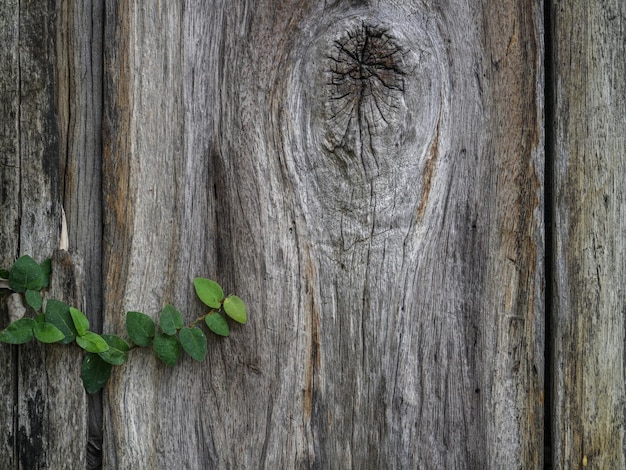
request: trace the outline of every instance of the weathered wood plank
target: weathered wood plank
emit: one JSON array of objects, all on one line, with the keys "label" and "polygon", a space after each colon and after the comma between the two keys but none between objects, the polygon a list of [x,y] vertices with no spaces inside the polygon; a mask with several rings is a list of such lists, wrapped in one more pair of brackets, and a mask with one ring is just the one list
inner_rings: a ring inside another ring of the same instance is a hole
[{"label": "weathered wood plank", "polygon": [[[487,286],[477,311],[492,310],[483,326],[483,346],[488,352],[479,366],[487,370],[493,401],[485,409],[490,428],[487,433],[491,444],[488,468],[543,468],[544,370],[545,359],[544,234],[544,54],[543,1],[523,2],[493,2],[483,13],[483,23],[487,56],[484,66],[493,99],[485,136],[493,143],[486,145],[486,153],[492,155],[495,169],[485,181],[495,180],[494,193],[482,192],[484,197],[493,197],[488,252],[490,261],[485,281]],[[492,336],[489,332],[492,318],[497,329]],[[489,364],[497,365],[492,375]]]},{"label": "weathered wood plank", "polygon": [[554,43],[552,62],[554,72],[554,137],[553,141],[555,204],[553,331],[554,352],[553,458],[555,468],[579,468],[584,458],[589,468],[624,468],[626,464],[626,448],[624,431],[626,387],[624,369],[625,336],[623,279],[624,275],[625,192],[626,172],[624,158],[626,127],[624,116],[626,112],[626,62],[624,58],[626,18],[626,5],[622,2],[588,2],[561,1],[553,3],[551,9]]},{"label": "weathered wood plank", "polygon": [[[8,41],[3,43],[2,77],[3,115],[2,154],[2,249],[3,265],[9,266],[19,254],[27,253],[39,260],[50,256],[58,245],[61,220],[59,195],[58,142],[54,104],[54,49],[55,15],[54,3],[4,2],[7,14],[1,31]],[[4,468],[65,468],[85,461],[86,438],[84,394],[76,368],[76,353],[29,344],[2,350],[12,352],[5,362],[9,364],[3,383],[7,413],[2,416],[3,429],[9,430],[3,444],[0,464]],[[49,295],[61,296],[66,288],[74,283],[56,261]]]},{"label": "weathered wood plank", "polygon": [[[106,3],[105,46],[105,94],[109,99],[105,102],[103,173],[104,203],[104,290],[105,330],[122,332],[126,310],[141,310],[156,317],[164,303],[172,303],[186,313],[190,295],[190,270],[200,272],[198,265],[206,259],[202,254],[206,249],[201,240],[186,245],[180,236],[184,216],[193,202],[185,203],[185,193],[196,177],[206,185],[206,177],[198,167],[190,168],[183,157],[184,129],[182,90],[182,2],[155,1],[149,7],[131,2],[122,1]],[[112,377],[109,392],[104,394],[104,465],[108,468],[142,467],[147,468],[167,468],[168,464],[183,468],[204,468],[202,433],[198,431],[202,421],[202,380],[196,377],[203,366],[196,365],[174,370],[157,364],[151,352],[136,351],[122,370]],[[200,219],[187,219],[203,229],[214,224],[205,222],[208,214],[200,213]],[[195,259],[190,267],[180,268],[180,259]],[[199,200],[197,210],[204,208]]]},{"label": "weathered wood plank", "polygon": [[[83,310],[90,320],[90,328],[99,333],[102,329],[102,253],[101,175],[102,151],[102,78],[103,2],[65,0],[57,3],[56,72],[56,88],[55,93],[59,132],[59,149],[62,199],[67,221],[69,241],[69,250],[81,259],[85,302]],[[98,468],[101,463],[102,435],[102,398],[99,394],[89,395],[89,448],[87,468]]]},{"label": "weathered wood plank", "polygon": [[101,233],[102,219],[101,212],[102,80],[102,62],[103,6],[99,2],[64,0],[57,9],[56,68],[56,86],[55,94],[59,126],[59,152],[61,163],[61,182],[63,206],[65,211],[71,251],[81,253],[84,269],[91,279],[85,283],[85,294],[91,307],[87,312],[93,331],[101,330],[102,321],[100,313],[101,295]]},{"label": "weathered wood plank", "polygon": [[[54,9],[47,2],[39,4],[19,3],[19,57],[18,62],[19,78],[18,153],[20,162],[19,199],[19,254],[27,253],[39,261],[49,257],[58,244],[61,221],[58,181],[58,143],[53,101],[54,31]],[[53,398],[47,377],[46,348],[38,343],[28,343],[18,348],[17,375],[17,447],[18,463],[21,468],[46,468],[49,462],[58,457],[54,455],[54,442],[61,431],[50,418],[48,412],[53,402],[48,399]]]},{"label": "weathered wood plank", "polygon": [[[53,345],[45,347],[45,377],[47,381],[44,398],[46,418],[50,422],[44,429],[48,441],[47,459],[41,464],[41,468],[87,468],[88,432],[88,407],[87,398],[80,376],[80,368],[84,352],[76,346]],[[83,281],[84,276],[80,258],[73,258],[66,250],[55,250],[52,260],[53,271],[51,281],[50,296],[64,301],[85,311]]]},{"label": "weathered wood plank", "polygon": [[[20,170],[18,130],[19,97],[18,50],[19,20],[18,0],[2,2],[0,6],[0,42],[3,46],[0,50],[0,264],[3,269],[8,269],[19,254],[19,174]],[[6,431],[6,437],[0,441],[0,466],[7,468],[14,468],[16,464],[16,432],[15,425],[16,419],[14,398],[17,392],[15,377],[16,371],[16,348],[0,343],[0,362],[2,369],[0,384],[0,393],[3,398],[0,408],[0,427]],[[0,327],[4,328],[9,322],[5,301],[6,297],[0,296]]]},{"label": "weathered wood plank", "polygon": [[139,353],[116,375],[106,392],[105,463],[108,467],[325,468],[416,468],[540,467],[542,463],[543,305],[542,232],[543,175],[541,2],[502,2],[489,6],[453,2],[319,5],[313,2],[189,2],[156,2],[150,8],[124,1],[106,3],[106,95],[104,152],[105,222],[105,327],[120,329],[124,310],[140,308],[155,316],[166,301],[179,305],[189,321],[202,312],[189,287],[193,275],[213,276],[250,303],[251,321],[225,341],[212,339],[209,363],[169,369]]}]

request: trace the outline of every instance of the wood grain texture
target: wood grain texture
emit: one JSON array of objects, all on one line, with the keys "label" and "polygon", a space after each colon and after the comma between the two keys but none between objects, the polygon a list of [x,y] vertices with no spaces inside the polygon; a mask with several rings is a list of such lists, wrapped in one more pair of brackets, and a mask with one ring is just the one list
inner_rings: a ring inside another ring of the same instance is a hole
[{"label": "wood grain texture", "polygon": [[[80,374],[83,353],[77,346],[46,345],[44,353],[45,361],[42,369],[46,373],[42,375],[46,380],[46,393],[42,395],[48,426],[42,430],[48,444],[46,460],[40,464],[40,468],[62,468],[66,469],[79,468],[87,468],[88,434],[89,421],[87,395],[83,387]],[[50,297],[60,299],[84,311],[83,267],[80,258],[74,258],[67,251],[55,250],[52,260],[53,274],[51,280]],[[32,402],[37,403],[37,395]],[[24,465],[25,468],[36,468]]]},{"label": "wood grain texture", "polygon": [[85,271],[91,276],[89,282],[85,282],[85,294],[91,306],[86,312],[94,331],[101,330],[102,321],[100,313],[101,295],[101,174],[102,66],[103,6],[96,2],[64,0],[57,8],[56,69],[56,88],[55,93],[59,132],[59,153],[61,164],[61,185],[63,205],[66,215],[71,250],[81,255]]},{"label": "wood grain texture", "polygon": [[[0,6],[0,42],[3,46],[0,50],[0,264],[3,269],[8,269],[19,254],[19,175],[20,170],[18,125],[19,107],[18,41],[19,33],[19,12],[17,0],[2,2]],[[6,430],[4,439],[0,440],[0,464],[7,468],[14,468],[16,464],[16,432],[15,425],[17,417],[14,406],[17,391],[16,380],[16,348],[6,344],[0,344],[0,363],[2,367],[0,386],[0,393],[3,398],[0,407],[0,425]],[[9,319],[5,301],[7,297],[0,294],[0,320],[2,329],[8,324]]]},{"label": "wood grain texture", "polygon": [[[58,244],[61,218],[59,200],[58,171],[58,138],[54,113],[53,88],[54,42],[54,7],[46,2],[38,5],[19,3],[19,40],[18,49],[19,103],[17,136],[19,144],[18,152],[20,164],[19,183],[19,254],[26,253],[40,261],[49,256]],[[17,390],[15,407],[18,415],[16,425],[17,430],[16,450],[19,465],[26,468],[44,468],[58,457],[57,439],[60,438],[59,428],[48,412],[56,397],[47,381],[45,348],[38,343],[29,343],[20,347],[17,352]]]},{"label": "wood grain texture", "polygon": [[[194,201],[188,198],[186,208],[184,193],[195,176],[206,184],[206,177],[199,167],[189,168],[183,158],[184,130],[182,91],[183,66],[181,52],[182,5],[178,2],[156,2],[149,7],[123,1],[105,5],[106,16],[105,53],[105,93],[109,98],[105,104],[103,180],[105,212],[104,216],[105,331],[123,331],[126,311],[141,310],[156,317],[164,303],[172,303],[186,312],[187,305],[178,298],[191,299],[189,269],[199,273],[203,249],[202,242],[187,243],[179,235],[185,223],[210,226],[201,212],[199,220],[188,217],[184,222],[185,210],[193,208]],[[185,468],[203,467],[199,458],[203,444],[198,429],[202,420],[201,397],[200,365],[171,369],[158,366],[151,351],[136,351],[126,365],[112,377],[109,393],[105,393],[105,425],[104,463],[107,468],[123,468],[129,465],[150,468],[166,468],[168,463]],[[191,259],[193,266],[181,266],[179,261]],[[188,237],[202,236],[197,232],[188,232]],[[197,209],[203,211],[199,200]]]},{"label": "wood grain texture", "polygon": [[626,450],[624,429],[626,388],[624,365],[625,339],[623,274],[624,270],[624,217],[625,197],[624,186],[626,170],[624,162],[626,95],[624,48],[625,44],[626,8],[622,2],[581,2],[557,1],[551,9],[554,43],[554,136],[555,220],[554,253],[555,262],[553,308],[554,378],[553,461],[556,468],[578,468],[585,457],[589,468],[625,468]]},{"label": "wood grain texture", "polygon": [[[51,257],[58,244],[61,221],[59,179],[58,137],[54,103],[54,63],[55,9],[53,3],[4,2],[3,7],[8,14],[2,32],[7,40],[3,49],[2,90],[3,115],[2,152],[2,263],[7,267],[21,254],[27,253],[39,260]],[[3,384],[6,407],[3,407],[2,426],[7,432],[0,455],[0,467],[5,468],[68,468],[68,455],[78,467],[85,461],[86,438],[84,395],[79,376],[67,372],[76,371],[76,350],[71,353],[30,343],[17,347],[3,347],[5,370]],[[61,268],[56,257],[53,263],[55,272],[48,295],[61,297],[74,283],[75,273]]]},{"label": "wood grain texture", "polygon": [[[57,3],[56,33],[55,90],[56,105],[59,133],[59,157],[60,161],[61,197],[66,216],[69,239],[69,250],[80,260],[84,300],[78,299],[83,312],[89,317],[91,331],[102,332],[102,185],[101,181],[102,163],[102,78],[103,2],[65,0]],[[89,448],[87,468],[98,468],[101,462],[102,436],[102,395],[89,395]]]},{"label": "wood grain texture", "polygon": [[[27,469],[70,468],[85,468],[87,447],[87,407],[86,396],[80,377],[81,353],[78,348],[59,345],[45,345],[35,342],[20,346],[17,352],[18,364],[16,375],[17,381],[17,438],[15,450],[18,456],[19,468]],[[81,293],[81,269],[66,251],[55,250],[52,259],[53,272],[47,297],[61,299],[73,305],[80,305]]]},{"label": "wood grain texture", "polygon": [[131,1],[106,2],[104,178],[105,328],[120,329],[125,311],[141,308],[154,317],[165,302],[177,304],[190,321],[203,312],[190,287],[194,275],[213,277],[250,304],[250,323],[225,340],[211,339],[208,362],[169,369],[140,352],[115,375],[105,394],[105,467],[110,468],[419,468],[540,468],[543,461],[543,261],[542,3],[504,1],[490,6],[453,1],[336,3],[248,1],[156,2],[148,8]]}]

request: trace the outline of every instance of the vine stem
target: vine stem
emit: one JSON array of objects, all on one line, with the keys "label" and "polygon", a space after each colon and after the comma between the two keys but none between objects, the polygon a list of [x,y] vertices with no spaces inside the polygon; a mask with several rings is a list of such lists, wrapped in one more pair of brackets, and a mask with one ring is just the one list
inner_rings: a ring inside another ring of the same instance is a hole
[{"label": "vine stem", "polygon": [[207,313],[199,317],[194,321],[190,324],[187,326],[190,328],[194,327],[196,324],[202,321],[209,315],[219,310],[215,308],[213,308]]}]

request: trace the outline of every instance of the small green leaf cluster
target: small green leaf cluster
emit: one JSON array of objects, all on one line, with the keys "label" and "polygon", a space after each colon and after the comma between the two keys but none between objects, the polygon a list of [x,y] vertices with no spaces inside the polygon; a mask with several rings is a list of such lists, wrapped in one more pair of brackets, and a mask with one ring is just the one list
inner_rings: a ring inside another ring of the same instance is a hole
[{"label": "small green leaf cluster", "polygon": [[221,286],[212,280],[197,277],[194,281],[194,286],[197,294],[201,301],[211,309],[208,313],[196,321],[203,319],[210,330],[216,334],[223,336],[229,336],[230,332],[228,324],[224,315],[241,324],[245,324],[247,320],[247,313],[245,304],[239,297],[232,295],[225,298]]},{"label": "small green leaf cluster", "polygon": [[47,260],[40,264],[35,261],[31,257],[26,255],[19,258],[14,264],[11,270],[0,270],[0,278],[8,279],[8,285],[13,291],[24,294],[27,303],[35,310],[39,310],[42,305],[42,297],[40,291],[48,286],[51,272],[51,260]]},{"label": "small green leaf cluster", "polygon": [[246,304],[236,295],[224,296],[221,286],[212,280],[201,278],[194,279],[194,286],[199,299],[211,310],[186,327],[181,314],[173,305],[165,305],[160,314],[158,324],[149,316],[141,312],[129,311],[126,316],[126,328],[132,347],[120,336],[96,333],[89,330],[89,321],[81,311],[57,299],[50,299],[44,302],[40,291],[48,287],[51,271],[51,264],[49,260],[39,264],[26,255],[19,258],[10,270],[0,270],[0,277],[8,281],[7,285],[0,285],[23,295],[26,302],[35,314],[34,318],[20,318],[0,332],[0,342],[12,344],[23,344],[34,338],[43,343],[76,344],[86,352],[82,365],[81,377],[87,393],[95,393],[105,385],[111,375],[112,367],[124,364],[131,349],[135,347],[151,347],[161,361],[170,366],[176,365],[183,350],[196,361],[203,361],[207,354],[207,339],[203,330],[195,325],[203,321],[210,330],[219,336],[229,336],[230,331],[226,316],[243,325],[247,320]]},{"label": "small green leaf cluster", "polygon": [[126,325],[129,336],[132,342],[141,347],[147,347],[151,345],[158,358],[166,364],[171,366],[175,365],[181,354],[181,349],[188,353],[192,358],[201,361],[205,359],[207,352],[207,338],[200,328],[183,326],[183,319],[179,311],[171,305],[166,305],[161,312],[158,325],[150,316],[140,312],[127,312]]}]

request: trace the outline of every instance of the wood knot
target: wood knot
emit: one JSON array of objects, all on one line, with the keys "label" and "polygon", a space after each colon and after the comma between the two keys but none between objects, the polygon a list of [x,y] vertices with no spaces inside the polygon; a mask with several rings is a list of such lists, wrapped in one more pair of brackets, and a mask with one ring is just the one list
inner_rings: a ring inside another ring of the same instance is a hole
[{"label": "wood knot", "polygon": [[363,21],[350,29],[342,36],[334,40],[328,59],[328,82],[329,90],[326,109],[330,131],[327,136],[327,149],[334,153],[338,147],[351,156],[356,157],[361,161],[368,176],[376,176],[379,172],[377,155],[381,152],[377,140],[383,134],[391,130],[403,117],[406,67],[405,62],[406,52],[386,28]]},{"label": "wood knot", "polygon": [[432,41],[437,32],[429,30],[430,23],[422,23],[400,11],[357,8],[348,16],[343,9],[321,21],[316,20],[304,29],[309,32],[292,74],[293,86],[289,86],[288,102],[294,103],[287,126],[294,129],[286,141],[291,154],[290,173],[306,196],[311,218],[321,245],[346,249],[397,236],[399,245],[413,225],[425,184],[421,174],[428,172],[428,189],[436,177],[437,159],[429,153],[436,137],[437,153],[447,149],[439,143],[439,122],[442,115],[446,89],[442,80],[443,56]]}]

